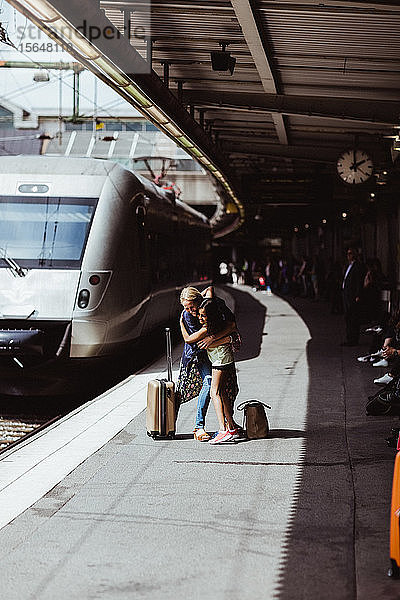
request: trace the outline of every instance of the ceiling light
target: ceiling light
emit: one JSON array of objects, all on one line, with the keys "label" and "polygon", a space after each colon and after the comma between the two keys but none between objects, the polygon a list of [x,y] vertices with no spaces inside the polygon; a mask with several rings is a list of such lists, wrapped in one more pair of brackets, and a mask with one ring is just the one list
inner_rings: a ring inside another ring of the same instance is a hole
[{"label": "ceiling light", "polygon": [[175,137],[180,137],[183,135],[181,131],[173,124],[170,122],[163,124],[163,128],[166,130]]},{"label": "ceiling light", "polygon": [[132,84],[131,80],[115,66],[108,60],[101,57],[93,59],[93,63],[98,66],[117,83],[120,87],[127,87]]},{"label": "ceiling light", "polygon": [[342,212],[342,218],[345,219],[346,219],[348,215],[347,214],[346,212]]},{"label": "ceiling light", "polygon": [[143,95],[139,89],[135,86],[132,84],[124,88],[124,92],[128,93],[141,107],[146,108],[150,107],[151,105],[151,101]]},{"label": "ceiling light", "polygon": [[170,122],[169,121],[169,120],[164,113],[154,106],[152,106],[146,108],[146,113],[149,115],[160,124],[164,125]]},{"label": "ceiling light", "polygon": [[25,7],[27,7],[43,19],[48,21],[61,18],[60,16],[49,3],[44,0],[20,0],[20,4]]},{"label": "ceiling light", "polygon": [[[227,202],[225,206],[225,210],[226,214],[236,214],[238,211],[238,207],[232,202]],[[257,218],[257,217],[258,216],[254,217]]]},{"label": "ceiling light", "polygon": [[63,19],[60,19],[51,23],[51,27],[53,28],[64,38],[74,45],[77,50],[82,54],[84,58],[91,60],[97,59],[101,56],[101,52],[94,47],[84,36]]},{"label": "ceiling light", "polygon": [[193,148],[194,146],[193,142],[192,142],[187,138],[185,136],[181,136],[177,138],[178,142],[187,148]]},{"label": "ceiling light", "polygon": [[202,159],[203,155],[201,151],[196,148],[191,148],[190,151],[190,153],[200,159],[201,157]]}]

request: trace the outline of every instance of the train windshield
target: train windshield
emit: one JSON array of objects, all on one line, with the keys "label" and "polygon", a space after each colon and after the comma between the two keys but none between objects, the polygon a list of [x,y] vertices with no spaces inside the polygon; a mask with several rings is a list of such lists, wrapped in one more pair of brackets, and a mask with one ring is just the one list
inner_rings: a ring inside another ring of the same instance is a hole
[{"label": "train windshield", "polygon": [[16,262],[20,267],[31,268],[80,268],[88,235],[98,199],[92,198],[32,197],[0,197],[0,259],[0,267],[8,267],[11,260]]}]

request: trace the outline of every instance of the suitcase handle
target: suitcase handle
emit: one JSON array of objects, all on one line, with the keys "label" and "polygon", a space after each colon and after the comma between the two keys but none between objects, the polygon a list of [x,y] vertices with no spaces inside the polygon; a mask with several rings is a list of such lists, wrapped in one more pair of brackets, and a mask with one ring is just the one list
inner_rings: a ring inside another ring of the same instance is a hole
[{"label": "suitcase handle", "polygon": [[171,339],[171,335],[170,328],[165,328],[166,340],[166,353],[167,363],[168,381],[172,381],[172,352]]}]

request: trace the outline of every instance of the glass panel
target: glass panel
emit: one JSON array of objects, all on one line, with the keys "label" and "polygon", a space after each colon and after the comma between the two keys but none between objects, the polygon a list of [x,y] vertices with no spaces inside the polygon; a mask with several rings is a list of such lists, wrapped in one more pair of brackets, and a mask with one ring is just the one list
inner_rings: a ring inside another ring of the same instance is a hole
[{"label": "glass panel", "polygon": [[[5,256],[16,261],[20,267],[35,268],[76,268],[80,266],[97,201],[97,199],[63,198],[0,197],[0,258]],[[0,267],[9,267],[5,260],[0,260]]]},{"label": "glass panel", "polygon": [[105,125],[105,127],[107,131],[122,131],[123,129],[123,125],[122,123],[114,122],[106,122]]},{"label": "glass panel", "polygon": [[143,124],[140,122],[136,123],[132,122],[128,122],[127,124],[126,122],[126,131],[141,131],[145,128],[143,128]]},{"label": "glass panel", "polygon": [[66,131],[70,131],[77,130],[79,131],[83,129],[83,124],[81,123],[66,122],[65,125],[65,127]]}]

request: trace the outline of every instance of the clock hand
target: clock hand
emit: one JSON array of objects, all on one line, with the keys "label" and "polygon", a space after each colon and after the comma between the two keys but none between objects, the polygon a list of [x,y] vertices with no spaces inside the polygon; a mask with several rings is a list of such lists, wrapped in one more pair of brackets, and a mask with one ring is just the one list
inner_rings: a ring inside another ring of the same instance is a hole
[{"label": "clock hand", "polygon": [[359,161],[354,165],[356,171],[358,168],[358,167],[366,162],[366,159]]}]

